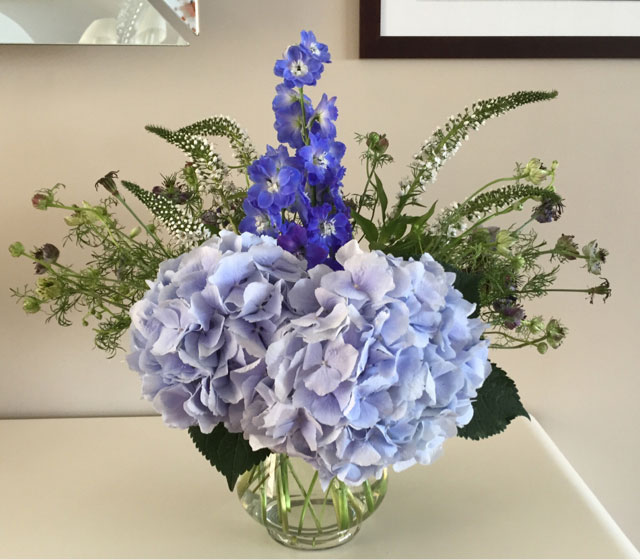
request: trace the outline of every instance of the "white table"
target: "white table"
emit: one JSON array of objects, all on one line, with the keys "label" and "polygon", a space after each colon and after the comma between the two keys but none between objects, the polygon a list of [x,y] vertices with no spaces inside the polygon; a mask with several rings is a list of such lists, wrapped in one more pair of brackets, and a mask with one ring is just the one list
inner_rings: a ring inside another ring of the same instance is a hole
[{"label": "white table", "polygon": [[416,467],[391,476],[386,501],[350,544],[330,551],[304,553],[285,548],[269,539],[265,530],[247,516],[224,480],[197,452],[185,432],[167,429],[158,417],[22,420],[0,420],[0,557],[132,557],[177,558],[206,557],[413,558],[417,557],[604,558],[639,557],[635,549],[537,424],[519,418],[504,434],[479,443],[455,439],[446,444],[444,456],[430,467]]}]

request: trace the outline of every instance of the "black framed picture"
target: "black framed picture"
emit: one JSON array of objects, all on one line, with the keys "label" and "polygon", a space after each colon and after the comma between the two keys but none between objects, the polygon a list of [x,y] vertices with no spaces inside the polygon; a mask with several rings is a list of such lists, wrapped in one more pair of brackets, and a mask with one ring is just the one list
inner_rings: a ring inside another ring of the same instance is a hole
[{"label": "black framed picture", "polygon": [[360,58],[640,58],[640,0],[370,0],[360,0]]}]

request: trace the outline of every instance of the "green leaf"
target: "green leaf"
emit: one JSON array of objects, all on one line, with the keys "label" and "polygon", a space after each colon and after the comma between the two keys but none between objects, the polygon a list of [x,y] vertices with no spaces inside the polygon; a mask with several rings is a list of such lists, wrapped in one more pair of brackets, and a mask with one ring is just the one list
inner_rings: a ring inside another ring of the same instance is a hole
[{"label": "green leaf", "polygon": [[388,199],[386,194],[381,180],[377,174],[374,174],[375,179],[375,183],[374,185],[378,198],[380,202],[381,206],[382,215],[386,217],[386,212],[388,204]]},{"label": "green leaf", "polygon": [[513,419],[519,416],[523,416],[530,420],[529,415],[521,403],[515,383],[509,378],[504,370],[492,363],[492,371],[478,391],[477,397],[473,402],[474,415],[471,421],[465,426],[458,429],[458,436],[474,440],[484,439],[497,434],[503,432]]},{"label": "green leaf", "polygon": [[264,460],[271,452],[267,449],[254,451],[241,433],[230,433],[222,424],[218,424],[211,433],[207,434],[202,433],[198,426],[193,426],[188,429],[190,436],[196,447],[209,462],[213,466],[226,477],[229,489],[233,490],[239,476]]},{"label": "green leaf", "polygon": [[357,212],[352,210],[351,214],[355,222],[361,229],[365,236],[365,237],[370,244],[376,242],[378,238],[378,229],[373,222],[369,220]]},{"label": "green leaf", "polygon": [[434,214],[437,201],[435,201],[426,213],[418,217],[413,221],[412,228],[412,232],[421,235],[427,222],[432,216]]}]

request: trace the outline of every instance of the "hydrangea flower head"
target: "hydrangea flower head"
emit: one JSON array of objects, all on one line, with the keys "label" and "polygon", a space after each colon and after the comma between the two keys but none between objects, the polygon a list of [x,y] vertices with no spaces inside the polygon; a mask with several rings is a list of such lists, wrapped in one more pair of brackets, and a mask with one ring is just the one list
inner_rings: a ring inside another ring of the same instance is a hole
[{"label": "hydrangea flower head", "polygon": [[240,431],[240,419],[244,411],[243,396],[265,376],[264,357],[276,331],[291,315],[285,300],[287,293],[299,279],[306,276],[306,262],[278,247],[274,239],[245,233],[240,236],[225,230],[192,251],[164,263],[146,295],[132,307],[132,351],[128,357],[129,366],[141,374],[144,397],[150,400],[169,426],[184,428],[197,424],[203,432],[210,432],[217,423],[222,422],[232,431]]},{"label": "hydrangea flower head", "polygon": [[253,399],[246,398],[248,406],[241,425],[254,448],[263,447],[303,458],[315,466],[325,487],[334,476],[354,486],[371,476],[379,477],[388,465],[400,470],[417,463],[428,464],[439,455],[444,440],[457,434],[457,427],[469,423],[473,413],[471,401],[489,373],[488,342],[480,339],[486,326],[478,319],[468,319],[474,308],[453,286],[455,276],[447,272],[427,254],[419,261],[407,261],[378,252],[364,253],[353,240],[338,251],[336,257],[343,270],[335,271],[324,265],[313,268],[287,292],[286,300],[291,310],[299,316],[281,325],[265,357],[267,376],[257,383]]}]

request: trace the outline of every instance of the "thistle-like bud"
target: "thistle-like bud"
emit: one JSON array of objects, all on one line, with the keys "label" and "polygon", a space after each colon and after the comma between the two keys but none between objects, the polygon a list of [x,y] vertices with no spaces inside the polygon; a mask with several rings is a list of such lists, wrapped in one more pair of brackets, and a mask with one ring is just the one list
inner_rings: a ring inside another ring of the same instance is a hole
[{"label": "thistle-like bud", "polygon": [[516,239],[508,230],[501,230],[497,232],[495,239],[496,251],[500,254],[505,256],[509,256],[510,254],[509,248],[515,243]]},{"label": "thistle-like bud", "polygon": [[574,260],[579,256],[579,249],[577,243],[574,242],[574,236],[562,234],[556,243],[553,255],[563,262],[565,261]]},{"label": "thistle-like bud", "polygon": [[531,217],[540,223],[548,223],[553,221],[557,221],[560,217],[564,208],[564,206],[560,200],[555,200],[551,198],[545,198],[539,206],[535,207]]},{"label": "thistle-like bud", "polygon": [[368,148],[375,153],[379,154],[383,154],[388,150],[389,142],[385,134],[381,135],[375,132],[373,132],[368,134],[366,143]]},{"label": "thistle-like bud", "polygon": [[593,240],[582,248],[582,253],[586,260],[586,267],[589,273],[599,275],[601,272],[601,265],[604,264],[609,253],[606,249],[598,247],[597,241]]},{"label": "thistle-like bud", "polygon": [[23,244],[19,242],[15,242],[9,246],[9,250],[10,254],[14,257],[18,257],[24,254],[25,250]]},{"label": "thistle-like bud", "polygon": [[550,172],[545,168],[541,161],[537,158],[532,158],[527,164],[524,169],[525,178],[529,180],[532,184],[537,185],[541,184],[548,176]]},{"label": "thistle-like bud", "polygon": [[[37,261],[42,261],[48,264],[52,264],[56,262],[59,256],[60,252],[58,248],[52,244],[47,243],[34,251],[34,256]],[[47,271],[47,267],[41,262],[35,262],[35,274],[43,274]]]},{"label": "thistle-like bud", "polygon": [[215,227],[218,225],[218,212],[214,210],[205,210],[201,215],[201,220],[203,224],[208,226]]},{"label": "thistle-like bud", "polygon": [[600,295],[604,296],[602,301],[606,301],[611,295],[611,290],[609,281],[604,277],[602,283],[587,290],[587,293],[590,294],[590,303],[594,304],[593,302],[595,295]]},{"label": "thistle-like bud", "polygon": [[37,313],[40,309],[40,302],[36,297],[28,296],[24,298],[22,306],[24,311],[30,314]]},{"label": "thistle-like bud", "polygon": [[60,283],[57,279],[50,277],[42,277],[36,283],[36,293],[41,300],[46,301],[59,297],[62,292],[62,287]]},{"label": "thistle-like bud", "polygon": [[105,188],[110,194],[114,195],[118,195],[118,192],[115,181],[114,179],[118,178],[117,171],[111,171],[104,176],[95,183],[96,191],[100,185]]},{"label": "thistle-like bud", "polygon": [[31,200],[33,207],[40,210],[46,210],[51,202],[51,197],[43,193],[36,193]]},{"label": "thistle-like bud", "polygon": [[544,319],[540,316],[535,316],[528,322],[528,326],[529,330],[532,334],[537,334],[543,332],[545,329]]},{"label": "thistle-like bud", "polygon": [[520,326],[521,322],[526,318],[525,310],[517,303],[517,298],[514,296],[508,296],[508,297],[496,300],[492,305],[494,310],[502,316],[503,322],[503,326],[508,329],[514,329]]},{"label": "thistle-like bud", "polygon": [[548,344],[554,349],[557,349],[561,344],[566,336],[568,331],[559,321],[555,319],[551,319],[547,325],[546,329],[547,339]]}]

